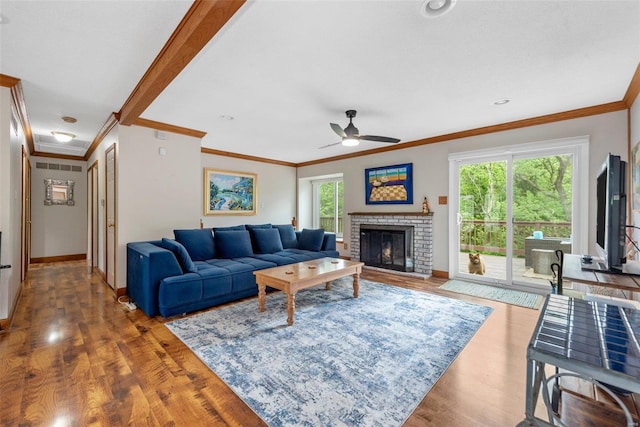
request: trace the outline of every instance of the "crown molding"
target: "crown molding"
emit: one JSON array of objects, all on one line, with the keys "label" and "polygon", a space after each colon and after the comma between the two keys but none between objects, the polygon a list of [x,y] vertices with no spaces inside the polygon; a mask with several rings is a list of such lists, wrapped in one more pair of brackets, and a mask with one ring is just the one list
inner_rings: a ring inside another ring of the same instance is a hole
[{"label": "crown molding", "polygon": [[103,140],[108,134],[118,123],[117,117],[117,113],[112,113],[99,131],[95,138],[83,157],[83,160],[88,161],[91,156]]},{"label": "crown molding", "polygon": [[10,76],[5,76],[2,80],[7,82],[12,81],[16,81],[10,88],[12,98],[16,108],[16,112],[24,133],[28,151],[30,154],[35,151],[32,131],[25,103],[21,80],[13,78],[6,79]]},{"label": "crown molding", "polygon": [[70,160],[79,161],[85,161],[86,159],[82,156],[78,156],[70,155],[55,153],[37,151],[33,151],[31,154],[32,157],[39,157],[50,158]]},{"label": "crown molding", "polygon": [[603,114],[628,109],[624,101],[617,101],[615,102],[550,114],[541,116],[494,125],[456,132],[422,139],[386,147],[373,149],[322,159],[298,163],[297,167],[307,166],[351,158],[398,150],[436,143],[469,137],[539,125],[600,114]]},{"label": "crown molding", "polygon": [[10,76],[4,74],[0,74],[0,86],[5,87],[11,88],[20,82],[20,79]]},{"label": "crown molding", "polygon": [[212,0],[206,1],[196,0],[153,62],[120,110],[120,123],[127,126],[132,124],[164,90],[213,37],[231,18],[245,2],[245,0]]},{"label": "crown molding", "polygon": [[201,153],[206,154],[235,158],[246,160],[278,165],[292,167],[296,167],[299,166],[295,163],[288,162],[265,158],[255,156],[251,156],[247,155],[224,151],[201,147]]},{"label": "crown molding", "polygon": [[164,123],[141,118],[139,118],[134,120],[133,125],[155,129],[157,130],[170,132],[198,138],[202,139],[207,133],[202,131],[181,127]]},{"label": "crown molding", "polygon": [[637,97],[640,92],[640,63],[639,63],[632,78],[628,88],[624,96],[623,101],[627,107],[627,108],[631,108]]}]

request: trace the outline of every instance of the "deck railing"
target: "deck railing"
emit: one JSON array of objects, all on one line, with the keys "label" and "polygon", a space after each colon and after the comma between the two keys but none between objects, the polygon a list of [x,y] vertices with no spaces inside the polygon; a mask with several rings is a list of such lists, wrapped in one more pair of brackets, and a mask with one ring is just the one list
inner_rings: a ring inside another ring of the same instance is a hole
[{"label": "deck railing", "polygon": [[[499,254],[506,254],[506,221],[467,220],[463,220],[460,229],[460,249],[463,251],[474,251]],[[560,237],[569,239],[571,235],[571,222],[566,222],[517,221],[513,221],[514,245],[514,256],[524,256],[525,252],[524,247],[525,238],[533,235],[533,231],[541,231],[545,237]]]},{"label": "deck railing", "polygon": [[[335,217],[320,217],[320,228],[323,228],[325,231],[330,232],[336,232],[338,231],[334,229],[335,227]],[[343,218],[339,216],[338,221],[338,229],[340,232],[343,231]]]}]

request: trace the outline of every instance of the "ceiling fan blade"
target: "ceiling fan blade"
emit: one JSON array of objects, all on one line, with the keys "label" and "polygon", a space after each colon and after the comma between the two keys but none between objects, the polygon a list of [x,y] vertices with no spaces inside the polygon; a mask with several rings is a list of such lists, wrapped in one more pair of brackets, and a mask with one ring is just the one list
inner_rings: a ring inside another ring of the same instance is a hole
[{"label": "ceiling fan blade", "polygon": [[339,135],[341,137],[346,137],[346,133],[344,131],[339,125],[334,123],[330,123],[331,128],[333,129],[335,133]]},{"label": "ceiling fan blade", "polygon": [[318,147],[318,149],[322,149],[333,146],[340,144],[342,144],[342,141],[338,141],[340,142],[329,144],[324,146]]},{"label": "ceiling fan blade", "polygon": [[359,139],[361,139],[379,142],[392,143],[396,143],[400,142],[400,139],[388,137],[379,136],[367,135],[359,135]]}]

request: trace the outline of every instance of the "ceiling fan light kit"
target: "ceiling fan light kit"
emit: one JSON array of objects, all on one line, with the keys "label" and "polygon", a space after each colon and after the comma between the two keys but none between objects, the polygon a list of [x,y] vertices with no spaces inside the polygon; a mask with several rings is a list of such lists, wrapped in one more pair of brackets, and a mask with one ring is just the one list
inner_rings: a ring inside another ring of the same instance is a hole
[{"label": "ceiling fan light kit", "polygon": [[345,146],[355,146],[359,145],[359,140],[355,138],[353,138],[347,137],[342,140],[342,145]]}]

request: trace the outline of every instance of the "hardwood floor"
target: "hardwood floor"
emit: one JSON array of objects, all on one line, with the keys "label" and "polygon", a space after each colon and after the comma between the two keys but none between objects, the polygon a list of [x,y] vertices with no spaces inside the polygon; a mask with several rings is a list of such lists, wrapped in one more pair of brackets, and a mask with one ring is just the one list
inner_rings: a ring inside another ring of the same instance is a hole
[{"label": "hardwood floor", "polygon": [[[238,397],[162,324],[166,321],[163,317],[149,318],[139,310],[131,312],[117,302],[113,291],[82,261],[32,265],[10,330],[0,334],[0,424],[8,426],[23,425],[74,425],[259,426],[265,425]],[[454,294],[437,289],[446,280],[434,278],[426,280],[366,270],[363,278],[494,306],[494,311],[471,341],[423,400],[406,422],[405,426],[516,426],[524,417],[526,348],[540,311]]]}]

